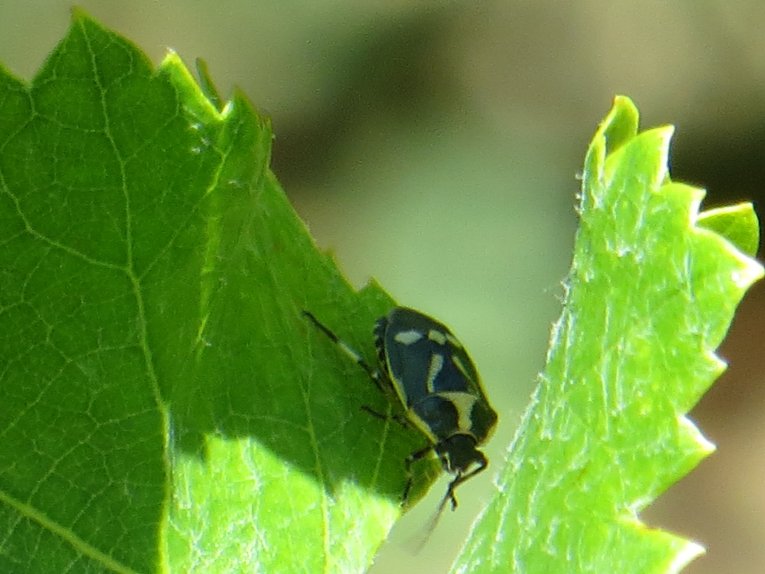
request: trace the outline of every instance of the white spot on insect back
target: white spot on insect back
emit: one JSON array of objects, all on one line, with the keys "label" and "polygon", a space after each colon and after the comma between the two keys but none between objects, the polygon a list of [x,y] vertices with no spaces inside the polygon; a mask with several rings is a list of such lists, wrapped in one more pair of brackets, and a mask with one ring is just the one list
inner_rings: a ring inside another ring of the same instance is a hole
[{"label": "white spot on insect back", "polygon": [[438,375],[442,370],[444,359],[443,355],[434,352],[431,357],[426,384],[426,389],[431,393],[435,393],[434,382]]},{"label": "white spot on insect back", "polygon": [[422,332],[415,330],[410,330],[408,331],[401,331],[395,334],[394,339],[396,342],[405,345],[409,345],[415,343],[423,338]]},{"label": "white spot on insect back", "polygon": [[432,329],[428,333],[428,339],[435,342],[440,345],[444,345],[447,340],[447,335],[440,331]]}]

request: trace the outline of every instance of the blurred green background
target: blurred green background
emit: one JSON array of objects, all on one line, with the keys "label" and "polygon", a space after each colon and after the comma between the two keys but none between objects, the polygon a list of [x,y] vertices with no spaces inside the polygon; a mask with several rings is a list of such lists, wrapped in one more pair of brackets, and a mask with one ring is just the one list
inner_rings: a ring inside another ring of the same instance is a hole
[{"label": "blurred green background", "polygon": [[[677,128],[671,159],[672,178],[707,188],[706,207],[748,199],[761,207],[765,172],[765,6],[757,0],[729,2],[554,2],[274,1],[80,1],[79,5],[93,16],[138,44],[157,64],[171,47],[190,65],[202,56],[224,97],[238,84],[259,110],[271,117],[275,133],[273,168],[319,245],[332,251],[352,282],[360,287],[372,275],[400,302],[433,314],[449,324],[470,349],[502,421],[488,450],[491,471],[460,488],[460,510],[446,514],[424,550],[413,552],[445,486],[445,480],[400,523],[372,569],[373,573],[445,572],[491,489],[491,476],[500,464],[544,359],[550,323],[556,318],[573,240],[578,173],[589,139],[617,93],[632,96],[642,113],[644,127],[673,122]],[[687,535],[707,546],[708,554],[685,570],[694,574],[727,572],[760,573],[765,565],[765,401],[765,290],[757,285],[745,301],[721,353],[732,366],[691,415],[720,450],[645,513],[647,522]],[[5,0],[0,7],[0,62],[19,76],[29,80],[68,27],[70,2]]]}]

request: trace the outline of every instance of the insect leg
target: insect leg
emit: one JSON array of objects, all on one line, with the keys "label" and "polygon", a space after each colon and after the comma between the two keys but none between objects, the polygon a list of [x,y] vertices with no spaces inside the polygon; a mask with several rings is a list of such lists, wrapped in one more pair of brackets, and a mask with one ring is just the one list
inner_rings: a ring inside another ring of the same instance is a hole
[{"label": "insect leg", "polygon": [[407,456],[404,462],[407,480],[402,496],[401,505],[405,506],[408,500],[412,485],[413,485],[413,474],[411,470],[411,467],[413,463],[418,461],[425,457],[429,452],[433,450],[432,444],[427,446],[414,452]]},{"label": "insect leg", "polygon": [[371,367],[364,359],[361,355],[336,335],[336,334],[323,324],[309,311],[303,310],[302,314],[312,322],[314,326],[327,336],[332,342],[340,348],[342,352],[348,356],[362,368],[377,387],[383,390],[380,378],[380,374],[378,370]]},{"label": "insect leg", "polygon": [[448,487],[447,492],[440,505],[443,506],[447,500],[451,501],[452,510],[456,509],[458,505],[454,492],[457,486],[480,473],[487,468],[488,462],[481,454],[478,467],[470,472],[465,474],[459,473],[450,483]]},{"label": "insect leg", "polygon": [[405,428],[411,428],[410,424],[406,418],[400,415],[396,414],[392,414],[389,416],[385,414],[375,410],[368,406],[362,405],[361,409],[368,413],[376,418],[387,421],[388,419],[392,419]]}]

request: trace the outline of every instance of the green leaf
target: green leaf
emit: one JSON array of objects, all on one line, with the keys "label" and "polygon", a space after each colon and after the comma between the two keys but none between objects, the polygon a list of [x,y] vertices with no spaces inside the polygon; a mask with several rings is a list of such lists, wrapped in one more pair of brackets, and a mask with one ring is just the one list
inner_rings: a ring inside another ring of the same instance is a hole
[{"label": "green leaf", "polygon": [[[764,273],[759,264],[734,248],[733,244],[752,254],[758,224],[751,207],[743,206],[714,217],[706,216],[703,228],[694,224],[703,191],[670,181],[666,166],[672,127],[637,132],[637,111],[629,99],[620,97],[596,134],[586,157],[580,211],[580,222],[562,316],[553,328],[547,364],[515,439],[499,481],[499,492],[480,518],[453,571],[460,572],[522,572],[633,573],[676,572],[703,550],[699,545],[641,523],[639,512],[714,449],[685,415],[725,367],[713,353],[729,327],[736,306],[748,287]],[[723,230],[724,238],[708,229]]]},{"label": "green leaf", "polygon": [[[301,310],[308,308],[371,359],[370,326],[393,302],[376,284],[354,293],[329,257],[319,254],[268,167],[272,130],[239,92],[224,105],[202,62],[199,66],[201,90],[174,53],[155,70],[139,50],[77,11],[68,34],[29,86],[0,69],[0,519],[2,572],[364,571],[398,515],[405,455],[422,446],[422,438],[396,424],[371,418],[358,407],[391,408],[361,372],[303,320]],[[670,182],[665,168],[669,129],[637,133],[638,110],[620,98],[596,137],[587,158],[577,245],[564,314],[554,331],[548,367],[516,439],[498,496],[475,530],[457,568],[479,571],[653,572],[686,562],[699,547],[641,524],[635,514],[711,449],[683,416],[723,367],[710,351],[720,343],[739,298],[762,269],[735,249],[753,254],[759,229],[751,205],[695,216],[702,192]],[[424,467],[420,490],[426,488],[438,466]]]},{"label": "green leaf", "polygon": [[704,212],[699,215],[697,222],[700,226],[715,232],[730,241],[736,249],[747,255],[754,257],[757,253],[759,245],[759,227],[757,217],[754,211],[752,204],[747,202],[736,205],[713,209]]},{"label": "green leaf", "polygon": [[422,443],[422,438],[396,424],[377,420],[360,410],[366,404],[385,411],[387,403],[359,368],[349,363],[300,316],[307,307],[372,358],[371,325],[393,302],[377,285],[355,294],[329,257],[319,254],[268,167],[272,135],[268,121],[257,115],[239,92],[220,111],[214,86],[205,75],[203,94],[175,53],[169,54],[156,71],[138,49],[77,11],[69,31],[29,86],[0,69],[0,482],[1,572],[239,572],[364,571],[400,513],[399,500],[405,481],[402,459]]}]

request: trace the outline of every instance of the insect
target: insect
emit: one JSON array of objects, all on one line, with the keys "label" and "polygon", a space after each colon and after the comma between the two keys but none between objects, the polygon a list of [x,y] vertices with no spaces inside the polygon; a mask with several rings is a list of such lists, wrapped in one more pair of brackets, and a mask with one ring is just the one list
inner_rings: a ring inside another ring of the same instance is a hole
[{"label": "insect", "polygon": [[404,461],[407,479],[401,503],[406,505],[413,480],[411,465],[432,452],[436,454],[444,470],[454,476],[439,507],[439,514],[448,500],[454,510],[458,504],[454,492],[456,487],[484,470],[488,464],[488,460],[478,447],[487,441],[494,429],[498,418],[487,399],[474,364],[461,344],[446,326],[427,315],[406,307],[395,307],[385,316],[378,319],[373,330],[377,355],[377,368],[371,367],[364,358],[309,312],[303,311],[304,315],[346,354],[359,365],[379,388],[403,407],[406,421],[428,438],[427,446],[410,454]]}]

